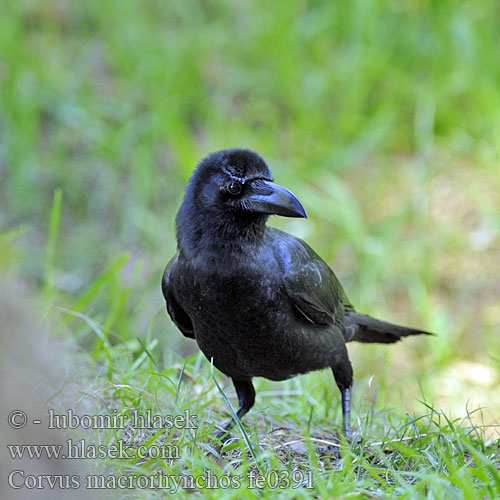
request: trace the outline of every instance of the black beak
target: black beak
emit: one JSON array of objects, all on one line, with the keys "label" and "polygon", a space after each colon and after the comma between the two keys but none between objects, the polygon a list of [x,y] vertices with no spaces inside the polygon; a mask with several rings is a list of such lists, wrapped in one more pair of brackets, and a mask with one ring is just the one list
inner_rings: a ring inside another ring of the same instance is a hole
[{"label": "black beak", "polygon": [[306,211],[298,199],[291,191],[280,185],[270,181],[258,179],[253,181],[244,199],[244,205],[247,210],[267,214],[274,214],[289,217],[307,218]]}]

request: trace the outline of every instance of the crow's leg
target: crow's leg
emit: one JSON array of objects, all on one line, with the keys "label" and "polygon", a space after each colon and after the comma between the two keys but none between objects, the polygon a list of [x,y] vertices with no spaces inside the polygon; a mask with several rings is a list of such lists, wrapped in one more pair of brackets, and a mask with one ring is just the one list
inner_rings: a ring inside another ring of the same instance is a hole
[{"label": "crow's leg", "polygon": [[347,351],[346,349],[345,354],[340,361],[332,365],[332,371],[336,382],[341,394],[344,432],[346,437],[350,441],[352,437],[350,421],[350,411],[351,389],[353,378],[353,373],[351,364],[347,356]]},{"label": "crow's leg", "polygon": [[344,430],[346,438],[350,441],[352,438],[351,428],[350,419],[351,421],[350,415],[350,411],[351,389],[349,388],[345,388],[341,390],[342,410],[343,416],[343,422]]},{"label": "crow's leg", "polygon": [[237,393],[239,404],[239,408],[237,412],[237,416],[241,419],[251,408],[255,402],[255,391],[251,380],[245,381],[232,380],[235,387]]},{"label": "crow's leg", "polygon": [[[241,419],[251,408],[254,404],[255,400],[255,391],[251,380],[240,380],[232,379],[235,388],[237,393],[239,404],[239,408],[236,415]],[[224,431],[220,432],[216,437],[221,438],[225,435],[236,425],[232,418],[229,422],[224,425]]]}]

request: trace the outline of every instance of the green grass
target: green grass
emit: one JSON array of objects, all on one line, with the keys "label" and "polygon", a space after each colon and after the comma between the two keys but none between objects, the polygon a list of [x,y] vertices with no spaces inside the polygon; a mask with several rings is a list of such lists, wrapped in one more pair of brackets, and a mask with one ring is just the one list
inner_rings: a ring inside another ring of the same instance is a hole
[{"label": "green grass", "polygon": [[[421,1],[248,1],[65,1],[5,0],[0,7],[0,273],[33,301],[52,337],[66,346],[85,383],[96,413],[132,410],[179,413],[188,409],[199,416],[199,429],[154,437],[181,446],[182,458],[169,465],[154,460],[139,464],[112,461],[109,467],[144,474],[161,467],[172,473],[202,474],[207,467],[219,474],[303,468],[313,473],[313,493],[319,497],[494,498],[500,496],[498,475],[500,311],[498,280],[500,233],[500,65],[500,6],[495,2]],[[211,151],[233,146],[252,147],[266,158],[277,180],[295,192],[308,211],[308,220],[271,219],[271,223],[306,239],[336,271],[355,307],[370,314],[438,332],[437,338],[415,338],[394,346],[349,345],[355,373],[353,423],[361,442],[340,444],[340,455],[317,454],[318,440],[334,440],[341,425],[337,393],[329,373],[315,373],[278,384],[258,379],[257,405],[233,434],[241,440],[221,451],[210,437],[213,423],[231,415],[215,381],[232,399],[228,381],[217,372],[175,328],[166,315],[158,281],[175,248],[174,219],[188,177],[199,159]],[[204,490],[206,497],[253,497],[251,490]],[[311,496],[310,490],[286,490],[290,497]],[[265,487],[258,496],[274,498],[279,490]],[[122,436],[110,432],[99,438],[109,444]],[[153,493],[138,490],[147,499]]]}]

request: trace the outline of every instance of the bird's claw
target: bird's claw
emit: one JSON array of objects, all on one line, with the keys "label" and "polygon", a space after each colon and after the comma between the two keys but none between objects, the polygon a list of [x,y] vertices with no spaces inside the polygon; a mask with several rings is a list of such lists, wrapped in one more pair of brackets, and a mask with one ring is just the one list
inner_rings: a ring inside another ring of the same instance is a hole
[{"label": "bird's claw", "polygon": [[316,450],[319,455],[328,454],[332,456],[336,459],[340,459],[341,457],[340,452],[340,448],[337,446],[331,445],[330,445],[323,447],[318,447]]},{"label": "bird's claw", "polygon": [[228,431],[226,430],[218,432],[215,437],[219,441],[224,445],[231,439],[232,439],[231,433]]}]

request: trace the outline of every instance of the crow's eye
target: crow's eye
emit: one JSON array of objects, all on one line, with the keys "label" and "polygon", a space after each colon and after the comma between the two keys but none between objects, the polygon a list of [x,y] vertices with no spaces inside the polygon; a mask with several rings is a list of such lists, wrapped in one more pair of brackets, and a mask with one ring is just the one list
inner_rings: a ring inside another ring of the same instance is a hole
[{"label": "crow's eye", "polygon": [[241,193],[242,187],[241,183],[238,181],[231,181],[227,186],[227,191],[232,195],[237,195]]}]

